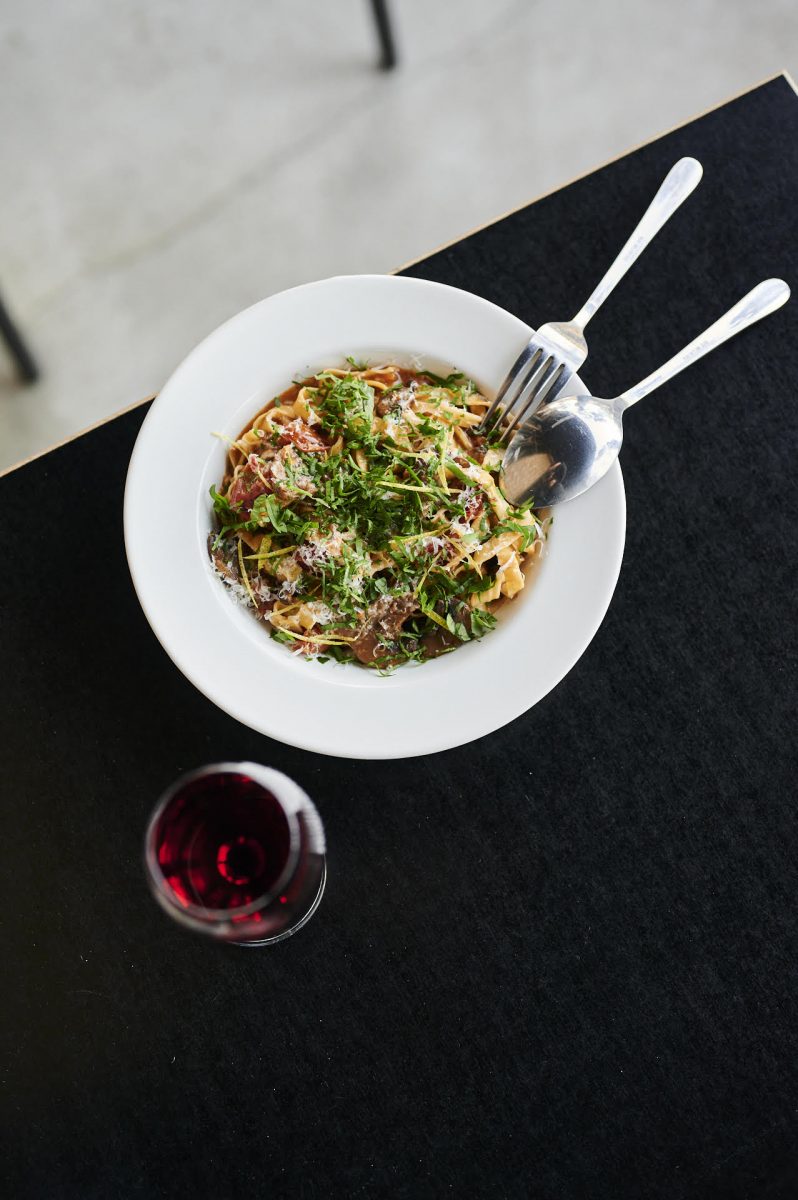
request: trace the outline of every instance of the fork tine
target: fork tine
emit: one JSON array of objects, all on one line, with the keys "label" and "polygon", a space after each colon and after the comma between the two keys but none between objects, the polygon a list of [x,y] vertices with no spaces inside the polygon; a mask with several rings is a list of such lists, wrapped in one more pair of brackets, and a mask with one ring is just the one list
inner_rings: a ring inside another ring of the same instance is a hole
[{"label": "fork tine", "polygon": [[548,398],[551,391],[559,382],[565,371],[565,364],[560,362],[552,372],[547,380],[536,391],[533,398],[536,400],[536,407],[539,407],[545,403]]},{"label": "fork tine", "polygon": [[505,442],[509,440],[521,422],[542,404],[565,370],[565,365],[552,357],[544,364],[545,370],[536,372],[535,376],[516,398],[512,408],[515,412],[514,420],[501,432],[500,442]]},{"label": "fork tine", "polygon": [[[508,411],[513,405],[517,396],[526,385],[531,375],[537,370],[543,351],[541,347],[528,343],[511,367],[493,401],[483,417],[480,428],[486,432],[501,419],[501,410],[503,404]],[[504,403],[510,393],[515,393],[514,399],[507,404]]]},{"label": "fork tine", "polygon": [[533,372],[528,373],[510,403],[504,406],[499,418],[504,424],[500,427],[498,419],[491,432],[498,435],[498,441],[502,444],[507,438],[509,433],[515,429],[520,421],[532,407],[541,385],[554,366],[556,370],[556,362],[550,354],[538,362]]}]

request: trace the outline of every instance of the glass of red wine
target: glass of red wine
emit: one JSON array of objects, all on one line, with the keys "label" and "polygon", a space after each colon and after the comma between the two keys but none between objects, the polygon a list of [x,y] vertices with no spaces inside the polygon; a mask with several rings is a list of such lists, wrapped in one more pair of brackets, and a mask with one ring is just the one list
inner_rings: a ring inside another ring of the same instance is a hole
[{"label": "glass of red wine", "polygon": [[206,766],[180,777],[162,796],[149,823],[145,840],[145,865],[152,892],[163,909],[183,925],[225,941],[248,946],[270,945],[292,935],[310,919],[321,900],[326,880],[325,838],[321,820],[311,800],[295,782],[277,770],[252,763],[223,763]]}]

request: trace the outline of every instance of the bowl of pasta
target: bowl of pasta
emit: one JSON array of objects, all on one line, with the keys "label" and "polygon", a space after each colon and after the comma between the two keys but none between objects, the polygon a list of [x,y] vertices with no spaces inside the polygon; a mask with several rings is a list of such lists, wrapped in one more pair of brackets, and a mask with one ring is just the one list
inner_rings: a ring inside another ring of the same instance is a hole
[{"label": "bowl of pasta", "polygon": [[531,332],[520,320],[477,296],[439,284],[396,276],[346,276],[301,286],[268,298],[239,314],[205,339],[176,370],[146,415],[130,461],[125,497],[125,542],[134,587],[154,632],[179,669],[214,703],[248,726],[280,741],[325,754],[356,758],[399,758],[441,751],[486,735],[529,710],[563,679],[591,641],[608,607],[620,569],[625,533],[625,500],[619,465],[591,491],[551,513],[508,503],[498,485],[502,448],[482,431],[482,417],[497,386]]}]

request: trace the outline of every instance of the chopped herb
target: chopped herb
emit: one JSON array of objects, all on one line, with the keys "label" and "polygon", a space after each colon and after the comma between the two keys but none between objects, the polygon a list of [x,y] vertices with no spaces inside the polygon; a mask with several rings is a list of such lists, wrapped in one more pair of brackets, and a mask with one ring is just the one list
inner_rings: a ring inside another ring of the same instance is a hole
[{"label": "chopped herb", "polygon": [[475,390],[473,385],[463,373],[455,371],[444,378],[435,374],[429,370],[425,369],[421,373],[424,377],[428,379],[437,387],[449,390],[461,388],[464,383],[470,385],[469,391]]},{"label": "chopped herb", "polygon": [[[485,490],[455,458],[492,473],[499,465],[481,463],[484,441],[473,440],[469,405],[476,386],[458,371],[443,377],[419,370],[408,389],[405,376],[376,375],[350,357],[348,374],[326,371],[300,383],[305,390],[302,403],[278,397],[271,408],[282,407],[279,424],[264,411],[252,429],[259,441],[241,439],[233,447],[224,486],[210,489],[217,529],[209,547],[226,571],[237,598],[264,614],[275,640],[320,661],[366,661],[382,674],[481,637],[496,626],[495,613],[479,606],[478,597],[496,589],[498,561],[495,556],[483,561],[476,552],[495,534],[510,533],[520,557],[545,533],[539,519],[530,520],[528,507],[499,506],[494,489]],[[302,435],[308,424],[327,449],[300,450],[301,438],[285,446],[286,421]],[[478,515],[469,518],[476,488],[483,499]],[[471,449],[455,440],[452,430],[459,424]],[[400,389],[407,394],[394,405],[384,399]]]}]

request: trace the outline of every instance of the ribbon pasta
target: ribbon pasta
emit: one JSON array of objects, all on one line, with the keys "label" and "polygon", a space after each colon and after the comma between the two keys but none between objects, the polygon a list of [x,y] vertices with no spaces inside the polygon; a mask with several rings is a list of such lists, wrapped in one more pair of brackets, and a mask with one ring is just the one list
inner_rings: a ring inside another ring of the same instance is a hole
[{"label": "ribbon pasta", "polygon": [[468,378],[456,372],[442,379],[428,371],[353,364],[348,368],[327,368],[297,383],[266,404],[229,447],[226,473],[219,489],[212,489],[217,526],[208,541],[215,570],[240,602],[253,609],[275,637],[307,657],[334,658],[389,670],[407,661],[422,661],[481,637],[493,627],[498,603],[515,598],[525,586],[524,567],[545,543],[548,521],[531,507],[513,508],[501,493],[498,482],[502,451],[479,431],[488,400]]}]

